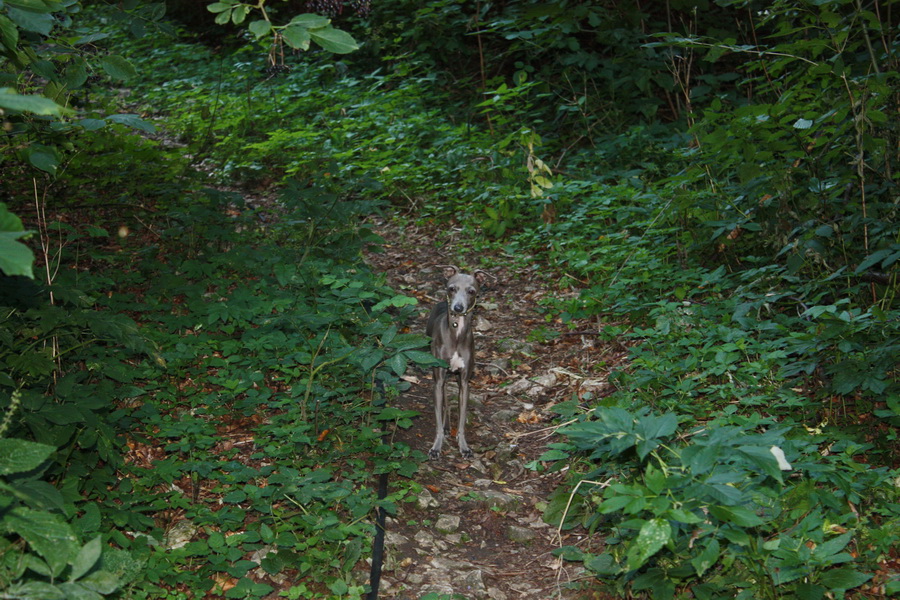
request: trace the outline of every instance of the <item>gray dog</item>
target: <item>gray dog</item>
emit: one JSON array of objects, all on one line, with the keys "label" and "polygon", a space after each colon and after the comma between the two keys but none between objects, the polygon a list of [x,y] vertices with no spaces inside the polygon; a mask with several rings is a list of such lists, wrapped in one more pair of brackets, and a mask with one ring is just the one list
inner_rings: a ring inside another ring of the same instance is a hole
[{"label": "gray dog", "polygon": [[459,382],[459,422],[457,436],[458,446],[463,457],[469,458],[473,455],[465,439],[465,429],[467,406],[469,395],[469,380],[474,370],[475,360],[473,314],[480,286],[485,282],[488,273],[477,269],[471,274],[462,273],[456,266],[446,266],[448,280],[446,286],[447,300],[436,304],[427,321],[426,334],[432,337],[431,350],[434,356],[447,362],[450,368],[433,367],[436,426],[436,437],[429,454],[429,459],[437,459],[440,455],[445,436],[445,429],[449,421],[449,406],[445,399],[445,384],[448,371],[457,374]]}]

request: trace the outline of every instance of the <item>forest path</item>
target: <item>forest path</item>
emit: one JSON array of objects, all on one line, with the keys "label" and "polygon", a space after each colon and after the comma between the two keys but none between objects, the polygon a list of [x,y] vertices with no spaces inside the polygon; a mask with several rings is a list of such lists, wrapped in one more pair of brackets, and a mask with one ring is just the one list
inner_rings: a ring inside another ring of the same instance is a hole
[{"label": "forest path", "polygon": [[[558,441],[553,433],[554,405],[589,392],[600,396],[611,390],[606,378],[608,366],[625,358],[622,350],[603,345],[596,335],[570,335],[561,323],[547,323],[538,310],[538,303],[557,287],[537,264],[521,269],[501,255],[486,256],[469,250],[461,230],[438,224],[404,228],[386,220],[375,220],[374,229],[385,239],[384,252],[366,256],[373,268],[385,273],[392,288],[418,299],[422,310],[410,331],[423,333],[429,309],[442,298],[443,273],[436,265],[455,264],[465,270],[484,267],[494,278],[481,292],[476,325],[477,369],[472,381],[467,436],[476,458],[463,460],[451,435],[440,460],[425,462],[413,479],[424,487],[416,503],[401,503],[398,516],[387,521],[384,570],[379,597],[385,599],[416,600],[424,596],[473,600],[542,600],[583,597],[566,585],[585,576],[578,564],[562,562],[550,553],[561,544],[556,530],[541,519],[547,500],[564,483],[564,472],[540,473],[524,467],[547,451],[547,444]],[[401,440],[426,453],[435,436],[431,373],[410,369],[405,377],[414,385],[391,404],[421,413],[412,428],[399,434]],[[563,545],[596,545],[581,534],[563,534]],[[457,413],[456,384],[448,384],[452,424]],[[539,342],[535,332],[550,330],[563,334]]]}]

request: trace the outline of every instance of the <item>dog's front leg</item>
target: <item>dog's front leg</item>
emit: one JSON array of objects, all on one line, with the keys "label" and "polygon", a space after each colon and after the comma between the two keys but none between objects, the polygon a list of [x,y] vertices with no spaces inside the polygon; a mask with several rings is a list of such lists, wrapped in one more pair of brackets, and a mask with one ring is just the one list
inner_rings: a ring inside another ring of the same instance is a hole
[{"label": "dog's front leg", "polygon": [[469,388],[468,373],[464,369],[459,376],[460,381],[459,384],[459,420],[457,438],[458,446],[462,456],[465,458],[472,458],[473,453],[468,446],[465,436],[465,428],[469,395]]},{"label": "dog's front leg", "polygon": [[434,400],[435,410],[436,432],[435,440],[433,445],[429,452],[429,458],[433,460],[440,457],[442,447],[444,439],[445,419],[445,407],[444,387],[447,370],[436,366],[433,370],[434,386]]}]

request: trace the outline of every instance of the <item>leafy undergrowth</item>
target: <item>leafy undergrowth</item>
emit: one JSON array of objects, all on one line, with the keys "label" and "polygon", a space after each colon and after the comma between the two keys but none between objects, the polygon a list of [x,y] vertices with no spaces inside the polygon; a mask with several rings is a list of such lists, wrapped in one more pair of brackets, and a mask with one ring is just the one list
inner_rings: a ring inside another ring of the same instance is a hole
[{"label": "leafy undergrowth", "polygon": [[[848,78],[818,64],[820,47],[800,39],[789,54],[810,53],[804,67],[782,63],[795,94],[775,92],[733,112],[714,104],[690,135],[674,126],[635,126],[577,148],[543,134],[532,85],[500,86],[471,108],[435,87],[438,79],[414,61],[386,60],[385,69],[361,76],[348,64],[304,56],[290,73],[265,74],[265,56],[252,47],[218,55],[194,44],[116,41],[146,77],[132,83],[130,101],[161,126],[168,149],[126,136],[79,141],[82,176],[128,192],[88,199],[73,173],[71,192],[84,201],[130,201],[131,177],[147,177],[165,202],[110,242],[118,224],[59,222],[45,239],[66,239],[65,268],[55,273],[53,304],[45,289],[16,295],[0,356],[11,374],[0,381],[40,448],[31,447],[27,463],[2,465],[9,481],[6,524],[25,541],[5,548],[2,578],[16,583],[28,569],[45,585],[69,585],[109,595],[127,581],[133,596],[212,594],[262,596],[290,577],[293,597],[359,595],[352,569],[365,551],[372,471],[411,473],[419,456],[400,444],[380,446],[382,426],[408,426],[408,416],[380,408],[385,396],[404,389],[398,376],[409,362],[427,363],[420,338],[397,333],[409,301],[387,290],[357,259],[368,232],[356,225],[375,200],[390,200],[420,217],[454,218],[474,247],[499,248],[561,294],[544,302],[547,324],[533,333],[537,341],[580,330],[628,349],[629,362],[608,377],[617,390],[600,398],[583,391],[555,409],[569,423],[535,470],[570,468],[571,480],[548,504],[548,521],[594,534],[559,554],[582,564],[608,594],[671,598],[883,597],[897,592],[900,536],[897,263],[896,203],[891,199],[892,129],[880,119],[885,81],[850,72],[876,119],[832,117],[861,109],[844,92]],[[181,155],[221,184],[287,190],[269,211],[244,205],[239,194],[180,194],[180,169],[155,167],[162,152]],[[54,547],[26,523],[47,524],[66,542]],[[537,155],[553,152],[561,168],[550,180]],[[117,168],[116,148],[127,148],[133,170]],[[847,156],[868,156],[860,182]],[[120,431],[129,431],[127,463],[118,456]],[[749,167],[743,147],[766,148]],[[862,211],[846,199],[859,192],[869,202]],[[96,549],[98,534],[118,548]],[[761,86],[750,65],[742,76]]]},{"label": "leafy undergrowth", "polygon": [[[38,444],[5,439],[22,462],[2,464],[16,495],[5,523],[30,544],[26,552],[7,545],[2,572],[10,597],[52,598],[80,592],[90,598],[124,589],[129,597],[263,597],[279,589],[288,597],[359,597],[365,577],[354,572],[372,537],[373,474],[392,471],[411,476],[423,456],[401,443],[384,444],[393,429],[410,425],[409,415],[386,407],[386,400],[408,385],[398,379],[410,362],[429,363],[424,337],[397,332],[415,300],[395,295],[357,259],[362,246],[379,241],[357,218],[370,206],[340,200],[314,189],[292,189],[271,210],[251,209],[236,195],[209,190],[182,198],[115,232],[97,211],[89,222],[59,224],[67,239],[50,304],[48,291],[36,288],[32,304],[7,316],[22,337],[4,340],[4,357],[18,388],[19,417]],[[389,508],[409,490],[400,484],[383,504]],[[47,576],[43,581],[27,580],[26,572]]]}]

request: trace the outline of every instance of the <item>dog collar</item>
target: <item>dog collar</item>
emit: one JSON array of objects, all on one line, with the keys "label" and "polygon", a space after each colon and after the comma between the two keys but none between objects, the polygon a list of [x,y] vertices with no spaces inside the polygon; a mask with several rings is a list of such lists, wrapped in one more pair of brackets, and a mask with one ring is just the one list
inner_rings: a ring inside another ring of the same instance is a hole
[{"label": "dog collar", "polygon": [[[448,309],[447,307],[448,319],[449,319],[453,316],[464,317],[469,315],[474,309],[477,305],[477,298],[465,312],[461,313],[457,313],[453,311],[450,307],[451,298],[449,295],[447,298]],[[451,323],[453,327],[457,327],[459,323],[454,323],[451,319]]]}]

